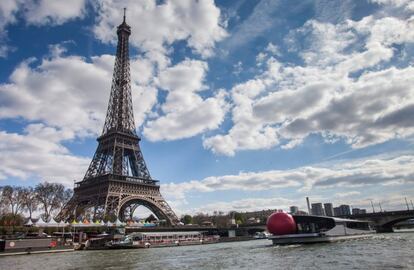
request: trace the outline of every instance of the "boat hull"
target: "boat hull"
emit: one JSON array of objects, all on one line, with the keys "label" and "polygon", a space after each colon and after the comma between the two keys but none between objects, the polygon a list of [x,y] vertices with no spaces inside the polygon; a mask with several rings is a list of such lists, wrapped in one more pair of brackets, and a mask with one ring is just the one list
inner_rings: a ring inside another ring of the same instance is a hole
[{"label": "boat hull", "polygon": [[373,235],[371,232],[366,234],[344,235],[331,236],[329,235],[308,234],[296,235],[271,236],[267,239],[272,240],[273,245],[285,245],[304,244],[323,243],[327,243],[341,241],[354,239],[358,239],[372,237]]},{"label": "boat hull", "polygon": [[182,246],[195,245],[208,244],[217,243],[218,239],[216,240],[190,241],[160,242],[142,242],[129,244],[113,243],[107,246],[107,248],[112,249],[134,249],[145,248],[166,247],[171,247]]}]

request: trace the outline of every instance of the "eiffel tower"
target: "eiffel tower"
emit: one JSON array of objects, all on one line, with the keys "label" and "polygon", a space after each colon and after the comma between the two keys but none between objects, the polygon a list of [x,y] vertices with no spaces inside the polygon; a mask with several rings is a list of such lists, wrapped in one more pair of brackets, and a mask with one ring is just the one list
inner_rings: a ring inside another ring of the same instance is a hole
[{"label": "eiffel tower", "polygon": [[110,96],[106,118],[102,134],[97,140],[99,144],[88,169],[82,181],[75,183],[74,195],[57,216],[56,220],[68,220],[74,218],[79,218],[86,209],[93,209],[93,216],[97,219],[112,217],[116,217],[122,220],[132,217],[133,213],[138,206],[142,205],[148,208],[161,220],[165,220],[167,224],[174,226],[178,224],[179,220],[168,204],[161,195],[158,181],[152,179],[144,160],[139,144],[140,138],[137,134],[134,121],[131,92],[130,78],[129,47],[128,43],[132,28],[125,22],[125,8],[123,23],[117,27],[118,43]]}]

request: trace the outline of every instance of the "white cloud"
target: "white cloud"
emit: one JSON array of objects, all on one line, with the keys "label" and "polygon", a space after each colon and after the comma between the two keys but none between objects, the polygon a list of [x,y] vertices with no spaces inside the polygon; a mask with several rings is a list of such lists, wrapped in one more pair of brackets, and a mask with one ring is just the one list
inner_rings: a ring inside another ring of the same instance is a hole
[{"label": "white cloud", "polygon": [[[185,198],[187,193],[223,191],[228,190],[259,191],[282,190],[289,188],[294,188],[299,191],[305,192],[309,192],[313,190],[328,190],[338,188],[348,188],[368,186],[386,185],[390,183],[402,185],[412,183],[414,178],[414,170],[411,165],[414,161],[414,156],[410,155],[386,158],[377,158],[373,157],[365,160],[354,160],[333,164],[322,164],[318,166],[307,166],[289,170],[274,170],[259,172],[243,172],[236,175],[213,176],[200,180],[195,180],[187,182],[163,184],[162,186],[163,194],[174,200],[181,200]],[[345,196],[357,195],[355,191],[351,193],[349,192],[342,194]]]},{"label": "white cloud", "polygon": [[358,191],[350,191],[348,192],[342,192],[336,193],[335,192],[334,197],[343,198],[350,197],[354,196],[359,195],[362,193]]},{"label": "white cloud", "polygon": [[8,54],[13,48],[6,44],[7,38],[7,33],[6,26],[8,25],[16,22],[16,14],[18,10],[21,1],[13,0],[2,0],[4,1],[0,1],[0,57],[7,57]]},{"label": "white cloud", "polygon": [[59,25],[69,20],[77,18],[81,18],[85,15],[86,1],[84,0],[58,1],[52,0],[42,0],[38,1],[29,1],[25,2],[24,7],[24,14],[26,22],[30,24],[40,25],[51,24]]},{"label": "white cloud", "polygon": [[207,89],[203,82],[208,68],[206,63],[201,61],[188,59],[164,70],[158,75],[158,86],[168,91],[166,101],[162,104],[161,109],[165,115],[159,117],[153,120],[148,121],[144,128],[144,135],[151,140],[172,140],[190,137],[209,130],[218,128],[224,118],[226,110],[225,93],[221,90],[213,96],[204,99],[197,93]]},{"label": "white cloud", "polygon": [[[50,126],[56,127],[74,132],[76,136],[95,136],[101,132],[109,97],[114,58],[110,55],[93,56],[90,63],[83,58],[76,56],[64,56],[52,53],[52,57],[40,59],[40,64],[36,66],[36,60],[32,59],[21,63],[10,76],[9,83],[0,85],[0,118],[9,118],[22,117],[31,121],[41,121]],[[144,120],[146,114],[150,112],[156,101],[157,90],[149,85],[140,85],[136,83],[141,80],[140,73],[134,72],[132,76],[132,91],[136,123],[139,127]],[[131,64],[133,71],[142,69],[141,64],[142,59],[134,59]]]},{"label": "white cloud", "polygon": [[[152,120],[146,125],[147,135],[153,128],[159,130],[159,134],[153,133],[147,137],[154,140],[189,137],[218,127],[223,120],[226,109],[224,91],[219,91],[206,99],[195,93],[206,89],[203,82],[208,65],[201,61],[186,60],[172,67],[168,67],[170,63],[167,47],[176,41],[185,40],[190,48],[205,57],[212,54],[215,43],[227,35],[221,24],[220,11],[212,1],[167,1],[160,4],[150,1],[124,1],[127,8],[128,23],[132,26],[131,44],[141,48],[146,55],[131,60],[133,101],[137,126],[140,126],[157,101],[157,86],[169,91],[167,99],[161,108],[165,115]],[[0,85],[0,92],[4,105],[0,110],[0,118],[22,117],[29,120],[39,120],[56,127],[65,128],[69,127],[80,135],[99,134],[103,120],[109,94],[110,80],[112,76],[113,57],[106,55],[92,57],[92,62],[77,56],[62,56],[66,50],[60,45],[50,47],[50,57],[42,59],[40,65],[33,69],[32,59],[20,64],[10,77],[10,83]],[[25,2],[21,7],[26,21],[35,25],[52,24],[61,24],[68,20],[85,16],[85,0],[67,3],[50,3],[46,0]],[[122,21],[122,9],[119,4],[111,1],[103,1],[93,3],[98,12],[98,22],[94,29],[96,36],[104,41],[115,41],[116,32],[114,28]],[[7,8],[10,23],[14,20],[13,11],[18,8],[16,3],[16,8]],[[6,47],[1,47],[0,53],[6,54]],[[158,74],[158,86],[152,79]]]},{"label": "white cloud", "polygon": [[352,16],[352,11],[355,7],[355,1],[351,0],[334,1],[326,0],[317,0],[312,2],[314,2],[315,16],[316,20],[323,22],[328,22],[335,23],[343,21],[347,19]]},{"label": "white cloud", "polygon": [[88,63],[80,57],[74,56],[42,59],[40,65],[32,69],[30,61],[23,62],[16,68],[10,77],[10,82],[0,86],[1,105],[0,112],[0,118],[6,118],[23,117],[29,120],[40,120],[52,126],[67,128],[86,134],[91,133],[95,135],[102,125],[106,104],[109,94],[111,71],[103,69],[101,65],[102,61],[111,61],[112,57],[105,56],[94,58],[94,63]]},{"label": "white cloud", "polygon": [[[280,62],[272,57],[267,60],[267,70],[249,81],[236,85],[231,89],[232,113],[233,125],[227,133],[205,138],[203,145],[215,153],[233,156],[238,150],[266,149],[278,145],[283,148],[292,148],[299,144],[310,134],[321,134],[328,143],[341,138],[355,148],[381,143],[396,138],[404,138],[414,134],[414,127],[407,117],[414,107],[413,82],[414,68],[406,64],[399,68],[389,67],[390,62],[396,54],[395,44],[408,44],[414,42],[413,20],[390,17],[382,17],[368,16],[359,21],[345,21],[338,24],[324,23],[310,20],[302,27],[291,32],[286,39],[292,51],[297,52],[304,62],[303,66]],[[259,58],[262,64],[267,55],[263,53]],[[404,61],[409,62],[412,57],[407,55]],[[304,48],[294,47],[300,43]]]},{"label": "white cloud", "polygon": [[179,40],[186,40],[189,47],[203,56],[209,56],[213,53],[214,43],[226,37],[226,32],[221,26],[220,11],[211,0],[202,1],[182,0],[169,0],[157,5],[155,0],[140,1],[128,0],[117,2],[107,0],[97,2],[96,4],[99,16],[97,25],[95,26],[94,31],[97,38],[105,42],[114,42],[116,39],[114,28],[122,21],[123,11],[121,7],[128,7],[127,14],[127,22],[132,28],[131,43],[135,46],[139,47],[145,51],[152,51],[166,53],[166,47]]},{"label": "white cloud", "polygon": [[24,21],[28,24],[41,25],[59,25],[65,23],[66,21],[78,18],[83,18],[86,11],[86,1],[84,0],[58,1],[52,0],[2,0],[0,3],[0,57],[7,57],[8,53],[17,49],[7,44],[8,39],[7,32],[7,26],[15,23],[20,19]]},{"label": "white cloud", "polygon": [[267,51],[272,54],[275,55],[280,55],[280,51],[278,46],[277,45],[270,42],[266,48],[266,52]]},{"label": "white cloud", "polygon": [[221,211],[225,213],[232,211],[237,211],[241,212],[248,211],[257,211],[269,209],[281,209],[287,211],[289,210],[289,206],[295,202],[289,199],[279,197],[277,198],[248,198],[226,202],[216,202],[207,204],[200,207],[194,208],[189,209],[188,211],[194,214],[199,213],[207,213],[211,214],[215,211]]},{"label": "white cloud", "polygon": [[270,80],[263,79],[261,77],[235,86],[232,90],[232,100],[235,105],[232,110],[233,120],[234,124],[227,135],[218,135],[205,139],[203,143],[204,147],[210,149],[214,152],[229,155],[234,155],[236,150],[243,149],[258,149],[269,148],[278,143],[277,135],[272,127],[266,125],[264,126],[252,116],[252,103],[253,99],[263,92],[266,88]]},{"label": "white cloud", "polygon": [[370,0],[371,2],[380,4],[381,5],[386,5],[393,6],[399,8],[403,8],[409,10],[414,11],[413,6],[413,2],[410,0]]},{"label": "white cloud", "polygon": [[10,23],[14,23],[16,20],[16,16],[15,16],[21,1],[13,0],[4,0],[0,2],[0,28],[3,32],[4,27],[8,24]]},{"label": "white cloud", "polygon": [[223,45],[224,49],[229,51],[235,49],[240,46],[242,46],[265,32],[275,26],[277,22],[281,21],[275,14],[275,10],[277,10],[280,5],[280,1],[264,0],[257,3],[249,16],[233,30],[231,35],[225,40]]},{"label": "white cloud", "polygon": [[[93,56],[90,62],[79,56],[63,56],[64,48],[60,46],[51,46],[50,57],[45,57],[39,61],[32,59],[23,62],[14,70],[9,79],[9,83],[0,85],[0,119],[21,117],[37,124],[28,124],[24,129],[24,134],[10,133],[0,130],[0,162],[2,166],[0,174],[3,178],[12,177],[22,179],[32,178],[63,183],[68,186],[72,186],[74,179],[81,180],[91,158],[78,157],[73,154],[62,144],[67,141],[77,140],[81,137],[88,136],[96,136],[101,133],[109,96],[114,59],[111,55]],[[131,61],[131,69],[135,71],[145,69],[146,76],[138,77],[144,73],[136,72],[132,73],[132,90],[135,118],[137,126],[141,125],[145,118],[156,102],[157,89],[150,84],[151,70],[146,70],[146,60],[138,58]]]},{"label": "white cloud", "polygon": [[50,181],[62,183],[67,186],[72,187],[74,179],[78,180],[82,179],[84,173],[90,161],[89,158],[78,157],[70,154],[69,150],[57,142],[73,137],[70,131],[60,130],[48,127],[42,124],[31,124],[25,130],[25,134],[9,133],[4,131],[0,131],[0,159],[1,166],[0,173],[4,177],[10,177],[22,179],[37,178],[43,181]]}]

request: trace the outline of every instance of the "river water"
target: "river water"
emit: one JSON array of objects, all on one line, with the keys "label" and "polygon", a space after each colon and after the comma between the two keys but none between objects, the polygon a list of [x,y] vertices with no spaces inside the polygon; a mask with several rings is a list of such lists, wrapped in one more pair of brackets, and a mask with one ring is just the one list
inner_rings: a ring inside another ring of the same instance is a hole
[{"label": "river water", "polygon": [[44,270],[59,269],[148,269],[152,270],[161,269],[292,269],[414,269],[414,232],[402,233],[378,234],[369,239],[351,240],[336,243],[288,246],[272,246],[270,240],[257,240],[242,242],[223,243],[206,245],[126,250],[82,251],[52,254],[27,255],[4,257],[0,257],[0,269],[8,270],[31,269],[40,269]]}]

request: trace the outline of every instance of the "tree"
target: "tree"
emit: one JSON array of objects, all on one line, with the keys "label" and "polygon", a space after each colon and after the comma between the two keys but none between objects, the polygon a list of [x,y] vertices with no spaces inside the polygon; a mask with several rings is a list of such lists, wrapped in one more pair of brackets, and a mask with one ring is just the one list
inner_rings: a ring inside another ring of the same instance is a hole
[{"label": "tree", "polygon": [[218,216],[213,216],[212,219],[213,224],[214,224],[219,228],[227,227],[231,222],[229,221],[231,220],[229,216],[227,215],[216,215]]},{"label": "tree", "polygon": [[11,216],[16,216],[21,213],[24,207],[23,198],[23,189],[22,187],[10,186],[8,185],[1,188],[1,204],[5,206],[8,211],[13,215]]},{"label": "tree", "polygon": [[187,225],[188,224],[192,224],[193,222],[193,220],[191,216],[189,215],[184,215],[182,219],[182,222]]},{"label": "tree", "polygon": [[63,208],[69,201],[72,198],[73,194],[73,190],[71,189],[65,189],[63,193],[63,196],[59,206],[57,210],[58,210],[59,213]]},{"label": "tree", "polygon": [[11,227],[18,226],[22,226],[24,223],[24,219],[20,214],[14,215],[13,214],[9,212],[10,213],[5,214],[0,217],[0,225],[3,226],[13,226]]},{"label": "tree", "polygon": [[245,214],[240,213],[236,212],[234,214],[234,218],[236,222],[236,224],[244,224],[246,220]]},{"label": "tree", "polygon": [[65,202],[68,194],[65,194],[65,188],[62,184],[54,183],[44,182],[39,184],[35,187],[35,191],[41,207],[44,210],[41,216],[44,221],[49,221],[52,215],[56,210],[60,209]]},{"label": "tree", "polygon": [[207,221],[211,221],[211,218],[207,215],[209,214],[200,213],[198,213],[192,217],[193,223],[194,224],[202,225],[203,222]]},{"label": "tree", "polygon": [[3,196],[3,191],[4,187],[0,186],[0,216],[3,216],[7,214],[8,212],[8,206],[7,206]]},{"label": "tree", "polygon": [[33,187],[26,187],[28,188],[23,188],[23,203],[24,209],[28,211],[29,213],[29,218],[31,221],[33,212],[35,212],[38,208],[39,204],[39,200],[37,195]]}]

